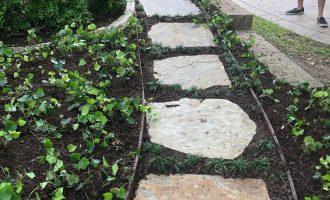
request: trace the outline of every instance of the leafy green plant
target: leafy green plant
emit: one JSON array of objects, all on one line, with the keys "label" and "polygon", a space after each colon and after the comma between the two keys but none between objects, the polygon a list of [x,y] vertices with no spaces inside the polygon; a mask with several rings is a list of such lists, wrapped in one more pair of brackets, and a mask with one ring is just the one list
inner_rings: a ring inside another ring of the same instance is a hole
[{"label": "leafy green plant", "polygon": [[184,166],[187,168],[191,168],[197,165],[202,159],[203,158],[197,155],[188,155],[186,159],[184,160],[183,165]]},{"label": "leafy green plant", "polygon": [[19,200],[21,199],[20,192],[22,191],[20,187],[15,186],[10,183],[2,182],[0,182],[0,196],[2,200]]},{"label": "leafy green plant", "polygon": [[163,174],[178,173],[182,167],[182,163],[174,157],[172,156],[162,155],[151,155],[148,161],[148,168],[154,169],[155,170],[159,173]]},{"label": "leafy green plant", "polygon": [[151,57],[151,58],[156,59],[161,57],[162,56],[167,55],[165,54],[169,53],[170,49],[168,47],[164,47],[164,46],[158,43],[154,43],[156,44],[153,44],[149,47],[146,49],[148,53]]},{"label": "leafy green plant", "polygon": [[322,149],[323,145],[321,142],[317,141],[316,141],[310,136],[306,136],[304,139],[304,152],[307,154],[311,154],[311,153],[319,150]]},{"label": "leafy green plant", "polygon": [[160,89],[161,86],[160,81],[156,80],[152,80],[148,82],[147,85],[149,91],[155,92]]},{"label": "leafy green plant", "polygon": [[270,150],[274,149],[275,146],[271,140],[267,139],[261,139],[257,141],[256,145],[258,149],[262,151],[265,150]]},{"label": "leafy green plant", "polygon": [[228,161],[226,161],[222,159],[212,159],[206,163],[206,165],[209,169],[210,168],[219,173],[227,173],[229,172],[229,168]]},{"label": "leafy green plant", "polygon": [[253,161],[252,164],[254,170],[259,174],[263,173],[264,172],[270,168],[270,159],[269,159],[265,157],[261,157],[263,158],[258,158]]},{"label": "leafy green plant", "polygon": [[244,174],[248,171],[250,166],[249,162],[241,157],[238,158],[230,162],[229,168],[233,173]]},{"label": "leafy green plant", "polygon": [[198,98],[199,94],[199,92],[198,88],[195,86],[192,87],[187,90],[188,95],[189,94],[194,98]]},{"label": "leafy green plant", "polygon": [[323,190],[328,191],[330,190],[330,157],[328,154],[325,158],[323,157],[320,158],[320,161],[319,165],[316,166],[316,172],[314,176],[314,178],[322,180]]}]

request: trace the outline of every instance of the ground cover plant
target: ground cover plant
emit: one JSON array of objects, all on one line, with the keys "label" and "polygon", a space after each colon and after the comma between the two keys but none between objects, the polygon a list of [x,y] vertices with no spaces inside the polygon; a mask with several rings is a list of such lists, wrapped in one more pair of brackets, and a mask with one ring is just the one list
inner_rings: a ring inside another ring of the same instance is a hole
[{"label": "ground cover plant", "polygon": [[78,25],[86,25],[93,22],[101,25],[105,24],[109,24],[111,20],[115,19],[122,14],[125,9],[126,4],[126,0],[48,0],[39,1],[29,0],[25,1],[17,0],[4,0],[0,2],[0,27],[1,31],[0,35],[0,39],[13,44],[13,39],[20,39],[21,44],[28,35],[31,35],[31,31],[36,32],[45,38],[46,38],[55,33],[66,25],[74,22]]},{"label": "ground cover plant", "polygon": [[0,47],[0,90],[1,94],[0,103],[0,195],[1,199],[126,199],[127,189],[132,172],[139,133],[139,124],[141,113],[146,112],[149,108],[141,103],[141,77],[137,70],[137,50],[139,43],[135,36],[142,30],[136,18],[132,17],[129,21],[129,25],[125,30],[113,29],[108,32],[101,32],[95,33],[96,25],[92,23],[86,27],[81,26],[77,27],[74,23],[57,33],[50,46],[43,45],[36,49],[27,49],[21,52],[15,52],[1,42]]}]

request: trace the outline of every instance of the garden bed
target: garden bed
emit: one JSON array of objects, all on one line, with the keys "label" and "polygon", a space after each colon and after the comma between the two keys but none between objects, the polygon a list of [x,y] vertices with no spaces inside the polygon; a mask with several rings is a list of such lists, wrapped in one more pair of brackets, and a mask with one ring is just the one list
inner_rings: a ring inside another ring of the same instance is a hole
[{"label": "garden bed", "polygon": [[66,34],[65,38],[61,37],[53,41],[50,47],[45,46],[38,51],[22,52],[14,55],[13,51],[2,45],[2,55],[7,59],[2,61],[1,86],[2,93],[0,105],[2,122],[0,126],[0,168],[1,192],[6,191],[5,195],[20,196],[24,199],[40,197],[42,199],[63,199],[63,194],[68,199],[100,199],[113,197],[119,199],[125,199],[128,186],[132,175],[140,129],[141,113],[148,108],[141,103],[142,85],[142,79],[137,66],[137,47],[136,32],[140,28],[135,18],[131,18],[129,27],[123,31],[115,29],[108,32],[93,33],[95,26],[90,26],[79,33],[75,33],[68,29],[64,30]]}]

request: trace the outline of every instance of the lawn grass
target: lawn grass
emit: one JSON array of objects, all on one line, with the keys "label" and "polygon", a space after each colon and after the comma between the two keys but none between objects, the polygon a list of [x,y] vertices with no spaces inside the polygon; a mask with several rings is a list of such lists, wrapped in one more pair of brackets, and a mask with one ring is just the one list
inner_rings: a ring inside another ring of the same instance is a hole
[{"label": "lawn grass", "polygon": [[300,57],[304,59],[308,58],[311,62],[318,63],[323,65],[330,64],[330,45],[323,44],[305,36],[301,36],[278,25],[272,22],[256,16],[254,18],[252,30],[253,30],[257,33],[262,36],[268,41],[270,42],[278,48],[284,53],[291,56],[296,57]]}]

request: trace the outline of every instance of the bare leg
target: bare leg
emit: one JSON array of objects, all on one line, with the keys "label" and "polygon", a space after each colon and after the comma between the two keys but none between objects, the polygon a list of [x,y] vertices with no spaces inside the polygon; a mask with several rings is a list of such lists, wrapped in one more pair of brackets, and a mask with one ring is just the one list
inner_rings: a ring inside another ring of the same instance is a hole
[{"label": "bare leg", "polygon": [[318,17],[323,17],[323,13],[325,5],[326,0],[318,0]]},{"label": "bare leg", "polygon": [[[303,8],[303,6],[304,0],[298,0],[298,4],[297,9],[299,10]],[[319,0],[319,2],[322,1],[322,0]],[[324,1],[326,0],[323,0]]]}]

